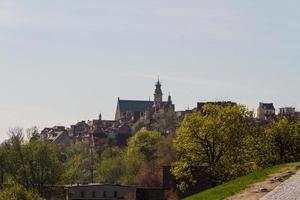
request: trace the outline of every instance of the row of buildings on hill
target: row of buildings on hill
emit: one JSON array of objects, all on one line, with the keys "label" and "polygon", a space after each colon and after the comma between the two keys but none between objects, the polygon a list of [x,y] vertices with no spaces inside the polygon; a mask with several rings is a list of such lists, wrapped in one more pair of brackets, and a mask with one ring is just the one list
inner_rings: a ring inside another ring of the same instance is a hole
[{"label": "row of buildings on hill", "polygon": [[[85,143],[92,146],[101,145],[105,140],[110,139],[114,140],[117,146],[125,146],[128,138],[132,135],[132,128],[134,123],[139,120],[143,120],[145,128],[149,128],[152,123],[163,113],[170,112],[174,114],[179,122],[182,121],[186,113],[202,110],[204,105],[211,104],[222,106],[230,106],[235,105],[238,103],[229,101],[209,102],[198,102],[195,108],[182,111],[176,111],[174,103],[172,101],[171,95],[168,96],[165,102],[159,79],[156,83],[155,88],[153,101],[149,100],[126,100],[118,98],[117,103],[115,116],[115,120],[103,120],[101,114],[100,114],[98,118],[90,121],[81,121],[67,128],[62,126],[55,126],[51,128],[44,128],[41,132],[39,140],[42,140],[57,144],[68,145],[79,142]],[[263,121],[278,117],[287,117],[293,119],[300,119],[300,112],[297,112],[295,108],[291,107],[285,107],[279,108],[278,114],[276,114],[276,110],[273,103],[259,103],[256,118]]]},{"label": "row of buildings on hill", "polygon": [[278,117],[285,117],[290,119],[299,120],[300,120],[300,112],[297,112],[295,107],[280,107],[278,113],[276,113],[276,110],[273,103],[266,103],[260,102],[258,107],[257,109],[257,113],[256,118],[259,120],[269,120]]},{"label": "row of buildings on hill", "polygon": [[[123,100],[118,97],[115,116],[115,120],[103,120],[101,114],[100,114],[98,119],[87,121],[81,121],[67,128],[62,126],[55,126],[51,128],[44,128],[41,132],[39,139],[45,141],[57,144],[67,145],[80,142],[95,146],[100,145],[104,140],[111,139],[115,141],[116,145],[121,146],[125,146],[128,138],[132,135],[132,127],[134,123],[141,119],[145,122],[145,127],[151,127],[149,126],[157,117],[157,116],[165,112],[173,112],[175,115],[175,106],[170,95],[168,96],[167,101],[163,101],[163,95],[160,81],[158,80],[155,86],[154,96],[154,100]],[[179,120],[183,112],[177,112]]]}]

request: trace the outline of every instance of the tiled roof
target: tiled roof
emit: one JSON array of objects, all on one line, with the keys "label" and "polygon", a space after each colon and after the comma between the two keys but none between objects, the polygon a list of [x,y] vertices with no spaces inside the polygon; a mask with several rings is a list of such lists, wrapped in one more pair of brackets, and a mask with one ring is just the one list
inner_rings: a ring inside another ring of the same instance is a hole
[{"label": "tiled roof", "polygon": [[152,107],[153,105],[153,101],[149,101],[133,100],[119,100],[119,105],[121,113],[122,112],[143,112],[148,108]]},{"label": "tiled roof", "polygon": [[262,108],[264,109],[271,110],[275,110],[275,108],[273,104],[274,103],[261,103]]}]

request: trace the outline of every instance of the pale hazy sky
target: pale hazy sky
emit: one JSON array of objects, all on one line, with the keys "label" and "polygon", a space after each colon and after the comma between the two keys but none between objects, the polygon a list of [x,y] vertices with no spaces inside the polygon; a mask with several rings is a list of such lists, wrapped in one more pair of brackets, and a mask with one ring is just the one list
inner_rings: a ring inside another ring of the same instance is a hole
[{"label": "pale hazy sky", "polygon": [[253,0],[249,1],[235,0],[55,0],[48,1],[34,0],[0,0],[0,141],[6,138],[6,133],[9,127],[20,126],[25,128],[35,125],[41,127],[59,125],[69,125],[83,119],[95,119],[100,111],[105,119],[113,119],[118,95],[122,99],[148,99],[153,94],[155,82],[159,74],[163,85],[162,89],[165,95],[170,92],[178,110],[196,106],[196,101],[231,100],[247,105],[251,109],[256,108],[259,101],[274,102],[276,107],[292,105],[300,109],[299,77],[300,73],[300,23],[299,0]]}]

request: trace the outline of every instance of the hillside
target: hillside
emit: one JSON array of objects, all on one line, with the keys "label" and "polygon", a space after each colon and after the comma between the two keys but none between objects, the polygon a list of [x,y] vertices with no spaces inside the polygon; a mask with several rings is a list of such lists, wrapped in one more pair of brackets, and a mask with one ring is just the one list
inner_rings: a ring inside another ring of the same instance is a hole
[{"label": "hillside", "polygon": [[[221,200],[230,197],[229,200],[242,199],[240,198],[247,199],[247,198],[242,198],[240,194],[243,194],[242,196],[246,196],[244,194],[248,191],[244,189],[248,188],[255,187],[254,183],[259,183],[264,181],[271,177],[278,176],[278,172],[282,174],[282,178],[287,179],[291,174],[291,172],[295,173],[299,168],[300,163],[289,163],[287,164],[283,164],[256,171],[245,176],[236,179],[215,187],[186,198],[185,200]],[[287,175],[283,172],[289,172],[289,175]],[[237,198],[237,193],[239,195]]]}]

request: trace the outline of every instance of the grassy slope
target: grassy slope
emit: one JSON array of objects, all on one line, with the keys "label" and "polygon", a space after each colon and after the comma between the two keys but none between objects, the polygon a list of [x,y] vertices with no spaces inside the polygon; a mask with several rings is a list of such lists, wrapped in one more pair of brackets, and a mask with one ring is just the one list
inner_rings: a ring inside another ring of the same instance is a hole
[{"label": "grassy slope", "polygon": [[252,173],[247,175],[228,182],[213,188],[204,191],[189,197],[184,200],[221,200],[238,193],[243,190],[249,185],[258,182],[265,180],[268,176],[277,172],[287,167],[293,166],[297,166],[300,164],[298,163],[287,163],[289,164],[284,164],[275,166],[268,168],[256,171]]}]

